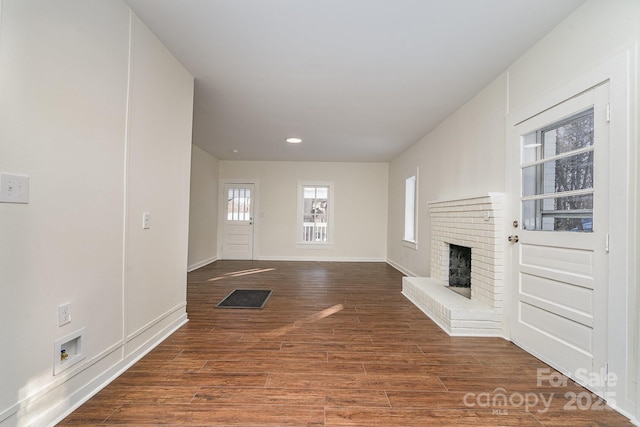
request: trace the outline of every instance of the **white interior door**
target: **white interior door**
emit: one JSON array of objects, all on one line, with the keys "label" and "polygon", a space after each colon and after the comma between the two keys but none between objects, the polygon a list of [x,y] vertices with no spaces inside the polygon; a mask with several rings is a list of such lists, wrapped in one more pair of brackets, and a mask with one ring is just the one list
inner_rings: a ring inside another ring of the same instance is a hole
[{"label": "white interior door", "polygon": [[254,224],[253,215],[253,208],[255,196],[255,184],[244,184],[228,183],[224,185],[223,193],[226,200],[225,211],[223,214],[223,232],[222,259],[245,260],[253,259]]},{"label": "white interior door", "polygon": [[585,381],[601,377],[607,366],[608,191],[608,145],[609,133],[607,116],[609,89],[607,82],[547,110],[515,126],[511,142],[519,147],[513,150],[515,166],[511,178],[513,201],[512,211],[520,214],[510,236],[513,259],[512,341],[559,370],[601,395],[606,393],[604,381]]}]

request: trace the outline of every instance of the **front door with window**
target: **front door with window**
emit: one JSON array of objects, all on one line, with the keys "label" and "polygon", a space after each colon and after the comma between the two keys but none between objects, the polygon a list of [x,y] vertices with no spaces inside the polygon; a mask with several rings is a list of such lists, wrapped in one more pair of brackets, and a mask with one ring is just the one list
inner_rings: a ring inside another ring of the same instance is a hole
[{"label": "front door with window", "polygon": [[224,211],[223,216],[223,232],[222,255],[222,259],[245,260],[253,259],[253,242],[254,238],[253,233],[254,228],[253,211],[253,201],[255,197],[255,184],[234,184],[228,183],[224,185],[223,193],[226,202],[223,207]]},{"label": "front door with window", "polygon": [[[513,198],[512,212],[520,213],[514,222],[511,235],[513,272],[512,337],[514,342],[562,372],[580,381],[604,370],[607,362],[608,174],[608,125],[607,120],[608,84],[603,84],[570,99],[514,126],[511,143],[517,145],[512,161],[518,165],[510,179]],[[606,391],[602,382],[584,384],[602,396]]]}]

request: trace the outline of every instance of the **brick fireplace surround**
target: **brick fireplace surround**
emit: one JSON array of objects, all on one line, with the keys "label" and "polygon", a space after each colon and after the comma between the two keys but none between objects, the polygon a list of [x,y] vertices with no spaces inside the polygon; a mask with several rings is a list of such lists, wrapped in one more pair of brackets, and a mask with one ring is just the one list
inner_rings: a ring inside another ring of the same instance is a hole
[{"label": "brick fireplace surround", "polygon": [[[430,277],[404,277],[402,293],[451,336],[502,336],[504,253],[504,193],[489,193],[489,195],[453,200],[428,203],[431,222],[431,242]],[[447,289],[449,270],[449,244],[471,247],[471,299],[467,298]]]}]

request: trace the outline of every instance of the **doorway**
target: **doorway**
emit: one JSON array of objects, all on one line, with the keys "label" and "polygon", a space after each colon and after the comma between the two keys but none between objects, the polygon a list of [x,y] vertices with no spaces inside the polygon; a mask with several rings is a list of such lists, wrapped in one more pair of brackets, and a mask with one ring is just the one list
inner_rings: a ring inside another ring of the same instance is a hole
[{"label": "doorway", "polygon": [[222,258],[232,260],[253,260],[254,232],[254,216],[255,184],[251,183],[225,183],[223,190],[223,198],[224,202],[222,207],[223,229]]},{"label": "doorway", "polygon": [[[510,143],[514,145],[512,163],[519,166],[513,168],[510,177],[512,200],[511,212],[517,213],[509,240],[512,246],[512,341],[573,379],[592,378],[606,372],[607,362],[608,293],[609,183],[609,122],[608,117],[609,83],[604,83],[550,108],[514,126]],[[602,396],[606,393],[605,381],[580,382]]]}]

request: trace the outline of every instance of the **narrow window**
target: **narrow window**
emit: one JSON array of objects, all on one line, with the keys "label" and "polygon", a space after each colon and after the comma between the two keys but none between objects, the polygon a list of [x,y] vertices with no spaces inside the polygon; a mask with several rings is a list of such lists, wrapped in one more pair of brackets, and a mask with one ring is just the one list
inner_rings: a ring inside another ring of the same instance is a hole
[{"label": "narrow window", "polygon": [[329,184],[301,184],[299,190],[299,211],[298,230],[299,242],[304,243],[325,244],[330,241],[331,231],[330,226],[332,219],[332,186]]},{"label": "narrow window", "polygon": [[416,244],[416,198],[417,180],[415,175],[406,179],[405,184],[405,205],[404,228],[404,241]]}]

